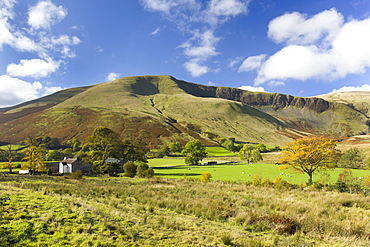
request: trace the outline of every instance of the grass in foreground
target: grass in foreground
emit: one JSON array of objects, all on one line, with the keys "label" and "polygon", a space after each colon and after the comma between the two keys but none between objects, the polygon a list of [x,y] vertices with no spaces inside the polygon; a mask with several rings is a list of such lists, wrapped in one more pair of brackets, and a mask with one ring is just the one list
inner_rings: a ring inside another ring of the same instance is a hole
[{"label": "grass in foreground", "polygon": [[368,246],[370,235],[370,197],[358,195],[329,192],[306,191],[284,188],[278,189],[263,187],[247,186],[242,183],[203,183],[196,181],[159,179],[145,180],[122,178],[109,178],[95,177],[73,180],[62,177],[5,175],[0,177],[0,194],[2,198],[10,198],[1,206],[0,225],[0,246],[189,246]]}]

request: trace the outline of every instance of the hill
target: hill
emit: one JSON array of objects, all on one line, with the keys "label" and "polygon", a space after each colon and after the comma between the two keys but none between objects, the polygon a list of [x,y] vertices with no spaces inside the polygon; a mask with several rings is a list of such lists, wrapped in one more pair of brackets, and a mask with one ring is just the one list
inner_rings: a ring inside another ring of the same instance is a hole
[{"label": "hill", "polygon": [[332,93],[318,96],[316,97],[321,98],[327,101],[333,102],[337,102],[345,104],[350,106],[364,114],[368,117],[369,117],[370,105],[370,92],[366,91],[367,92],[361,91],[354,91],[352,92],[346,92]]},{"label": "hill", "polygon": [[368,119],[366,115],[347,104],[331,102],[318,98],[302,98],[273,93],[256,93],[233,88],[206,86],[178,80],[170,76],[135,76],[90,86],[64,90],[48,96],[12,107],[0,109],[0,140],[14,143],[22,140],[29,136],[41,136],[46,135],[60,138],[63,142],[75,137],[83,141],[98,126],[105,126],[111,128],[123,137],[136,137],[140,135],[153,147],[168,141],[179,141],[183,143],[193,138],[200,139],[205,145],[217,145],[217,141],[222,138],[235,138],[240,141],[258,142],[273,145],[281,145],[293,139],[310,133],[317,134],[323,134],[339,137],[368,132],[368,128],[366,124]]}]

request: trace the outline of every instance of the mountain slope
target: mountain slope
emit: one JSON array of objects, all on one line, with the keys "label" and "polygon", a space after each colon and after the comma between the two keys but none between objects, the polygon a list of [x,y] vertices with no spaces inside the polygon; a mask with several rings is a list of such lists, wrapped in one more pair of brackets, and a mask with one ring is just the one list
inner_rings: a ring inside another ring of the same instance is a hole
[{"label": "mountain slope", "polygon": [[317,97],[321,98],[330,102],[333,102],[342,103],[350,106],[369,117],[370,117],[370,92],[366,91],[363,91],[359,92],[356,91],[352,92],[345,92],[333,93],[317,96]]},{"label": "mountain slope", "polygon": [[[184,143],[193,138],[200,139],[205,145],[216,145],[215,141],[224,138],[235,138],[240,141],[258,142],[273,145],[281,145],[308,132],[322,134],[330,134],[334,136],[345,136],[351,134],[356,134],[367,131],[366,121],[367,117],[344,104],[330,102],[316,98],[300,98],[281,94],[255,93],[232,88],[204,86],[179,80],[169,76],[138,76],[124,78],[87,87],[64,90],[49,96],[8,108],[0,109],[0,140],[14,143],[22,140],[29,136],[36,136],[47,135],[60,138],[63,142],[75,137],[83,141],[98,126],[105,126],[111,128],[123,137],[137,137],[141,135],[153,147],[168,141],[179,141]],[[348,122],[349,116],[353,121]]]}]

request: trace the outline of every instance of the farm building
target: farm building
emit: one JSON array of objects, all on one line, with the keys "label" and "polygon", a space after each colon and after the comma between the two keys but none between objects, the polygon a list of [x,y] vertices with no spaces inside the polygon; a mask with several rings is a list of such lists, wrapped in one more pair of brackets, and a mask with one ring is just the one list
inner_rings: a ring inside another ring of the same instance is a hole
[{"label": "farm building", "polygon": [[217,161],[209,161],[207,162],[203,162],[202,165],[217,165]]},{"label": "farm building", "polygon": [[72,173],[77,171],[80,170],[85,173],[88,173],[92,172],[92,166],[89,164],[83,164],[81,158],[71,158],[65,157],[64,160],[59,163],[59,173]]}]

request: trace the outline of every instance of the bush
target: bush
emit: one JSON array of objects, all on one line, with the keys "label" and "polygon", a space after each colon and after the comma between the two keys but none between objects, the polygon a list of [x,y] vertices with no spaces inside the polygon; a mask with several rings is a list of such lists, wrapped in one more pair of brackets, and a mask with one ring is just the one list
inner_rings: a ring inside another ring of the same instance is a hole
[{"label": "bush", "polygon": [[70,177],[73,179],[82,179],[82,177],[83,175],[81,170],[77,170],[76,172],[70,174]]},{"label": "bush", "polygon": [[136,173],[138,177],[142,178],[146,178],[147,176],[147,171],[149,168],[149,167],[146,163],[142,162],[141,161],[137,167],[136,172]]},{"label": "bush", "polygon": [[124,176],[133,178],[134,177],[135,177],[137,171],[137,167],[135,163],[131,161],[130,161],[126,163],[125,163],[123,167],[124,171]]},{"label": "bush", "polygon": [[207,172],[203,172],[205,173],[202,173],[200,180],[203,182],[207,182],[211,180],[212,176],[211,173]]}]

